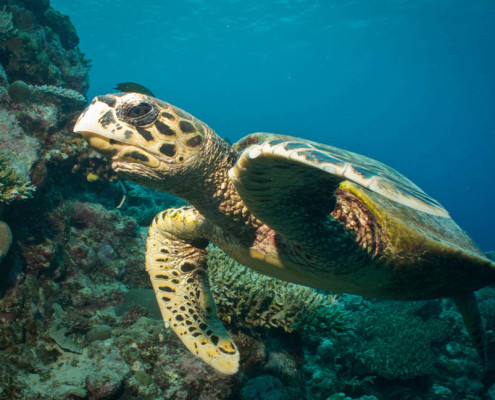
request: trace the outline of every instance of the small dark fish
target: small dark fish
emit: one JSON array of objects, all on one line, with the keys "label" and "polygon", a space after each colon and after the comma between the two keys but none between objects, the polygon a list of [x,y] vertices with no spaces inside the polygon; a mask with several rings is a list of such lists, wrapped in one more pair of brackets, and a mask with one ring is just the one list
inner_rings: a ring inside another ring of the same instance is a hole
[{"label": "small dark fish", "polygon": [[135,93],[139,93],[155,97],[153,93],[150,90],[143,86],[139,84],[132,82],[124,82],[122,83],[118,83],[115,89],[119,90],[120,91],[130,93],[130,92]]}]

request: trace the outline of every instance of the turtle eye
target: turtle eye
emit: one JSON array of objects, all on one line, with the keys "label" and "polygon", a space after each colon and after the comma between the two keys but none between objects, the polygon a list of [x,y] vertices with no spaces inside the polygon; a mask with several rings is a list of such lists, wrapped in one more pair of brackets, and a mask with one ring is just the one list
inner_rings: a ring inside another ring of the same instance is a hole
[{"label": "turtle eye", "polygon": [[119,118],[128,123],[135,126],[141,126],[153,123],[158,117],[158,111],[157,106],[153,103],[144,101],[140,101],[142,102],[132,104],[131,102],[125,104],[117,110],[117,114]]},{"label": "turtle eye", "polygon": [[142,117],[149,113],[152,109],[151,105],[146,103],[141,103],[129,109],[127,113],[127,117],[130,118],[137,118]]}]

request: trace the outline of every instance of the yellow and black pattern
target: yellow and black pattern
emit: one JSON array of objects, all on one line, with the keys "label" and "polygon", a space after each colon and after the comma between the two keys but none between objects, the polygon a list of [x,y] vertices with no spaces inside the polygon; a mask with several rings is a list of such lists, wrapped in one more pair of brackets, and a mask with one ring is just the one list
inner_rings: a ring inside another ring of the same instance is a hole
[{"label": "yellow and black pattern", "polygon": [[105,155],[130,163],[137,163],[156,168],[173,167],[170,163],[174,163],[176,168],[190,161],[191,156],[201,148],[205,140],[206,126],[188,113],[168,103],[145,95],[134,93],[121,93],[101,96],[96,97],[86,111],[82,113],[75,127],[90,144]]},{"label": "yellow and black pattern", "polygon": [[239,353],[231,337],[218,318],[216,306],[210,290],[206,268],[206,253],[205,248],[208,243],[203,234],[205,227],[208,223],[194,208],[186,207],[163,211],[156,216],[150,228],[147,242],[146,265],[165,324],[173,330],[190,351],[220,372],[230,374],[238,372]]}]

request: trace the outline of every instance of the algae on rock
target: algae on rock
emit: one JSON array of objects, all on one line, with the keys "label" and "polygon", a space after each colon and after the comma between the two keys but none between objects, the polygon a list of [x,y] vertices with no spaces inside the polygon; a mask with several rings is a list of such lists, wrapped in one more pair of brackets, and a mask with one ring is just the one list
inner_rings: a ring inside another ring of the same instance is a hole
[{"label": "algae on rock", "polygon": [[12,159],[5,153],[0,153],[0,205],[7,205],[16,200],[31,198],[35,188],[31,183],[26,171],[22,171],[21,169],[16,167]]}]

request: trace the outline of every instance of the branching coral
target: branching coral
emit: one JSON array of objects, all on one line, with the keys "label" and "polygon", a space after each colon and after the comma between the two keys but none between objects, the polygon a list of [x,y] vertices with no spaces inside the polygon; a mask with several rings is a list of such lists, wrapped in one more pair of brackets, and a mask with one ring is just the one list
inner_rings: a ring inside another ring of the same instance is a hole
[{"label": "branching coral", "polygon": [[28,176],[12,167],[12,163],[9,157],[0,153],[0,204],[9,204],[15,200],[31,198],[35,188],[31,183]]},{"label": "branching coral", "polygon": [[0,13],[0,42],[6,41],[17,34],[17,29],[15,29],[12,19],[12,13],[8,12],[4,6]]},{"label": "branching coral", "polygon": [[323,333],[327,335],[336,335],[349,330],[347,314],[338,303],[335,296],[321,294],[312,289],[288,283],[259,274],[237,263],[215,247],[211,246],[208,252],[209,273],[212,283],[211,288],[217,303],[219,317],[225,322],[247,327],[252,326],[258,326],[272,328],[281,328],[288,332],[296,330],[302,333]]}]

